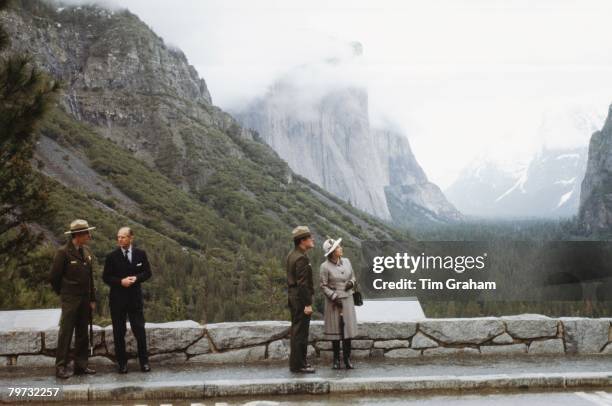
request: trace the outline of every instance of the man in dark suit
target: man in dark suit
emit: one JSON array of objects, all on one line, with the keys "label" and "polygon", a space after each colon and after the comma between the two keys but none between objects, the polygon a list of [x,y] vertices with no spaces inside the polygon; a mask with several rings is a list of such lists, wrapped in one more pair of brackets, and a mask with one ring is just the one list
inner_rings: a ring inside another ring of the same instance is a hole
[{"label": "man in dark suit", "polygon": [[132,247],[134,236],[133,231],[128,227],[122,227],[118,232],[117,236],[118,248],[107,255],[103,275],[104,282],[110,286],[109,302],[112,320],[115,354],[118,364],[119,373],[127,373],[127,357],[125,348],[126,316],[129,318],[131,329],[137,341],[138,354],[141,370],[148,373],[151,369],[148,361],[142,291],[140,284],[151,278],[151,270],[145,251]]}]

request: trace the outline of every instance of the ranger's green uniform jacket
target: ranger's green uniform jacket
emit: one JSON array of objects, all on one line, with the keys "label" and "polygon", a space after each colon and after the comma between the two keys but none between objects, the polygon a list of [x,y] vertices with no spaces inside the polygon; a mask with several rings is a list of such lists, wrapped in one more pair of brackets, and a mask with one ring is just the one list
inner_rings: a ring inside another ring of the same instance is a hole
[{"label": "ranger's green uniform jacket", "polygon": [[312,300],[314,293],[312,270],[309,258],[307,257],[305,253],[296,248],[288,254],[286,263],[287,279],[289,290],[289,296],[296,295],[299,303],[303,307],[312,305]]},{"label": "ranger's green uniform jacket", "polygon": [[51,271],[51,283],[54,290],[57,294],[64,295],[88,296],[91,302],[95,301],[95,293],[92,274],[93,271],[92,262],[93,257],[90,250],[87,246],[83,246],[84,259],[81,257],[76,247],[71,242],[67,242],[64,246],[60,247],[56,253]]}]

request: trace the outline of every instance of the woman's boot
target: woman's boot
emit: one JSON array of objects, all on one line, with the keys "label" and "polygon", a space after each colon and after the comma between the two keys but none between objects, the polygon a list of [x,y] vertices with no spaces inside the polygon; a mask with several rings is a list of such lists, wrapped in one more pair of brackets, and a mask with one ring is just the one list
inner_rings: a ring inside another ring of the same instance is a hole
[{"label": "woman's boot", "polygon": [[344,339],[343,342],[343,356],[344,362],[346,369],[353,369],[354,367],[351,362],[350,358],[351,352],[351,340],[349,339]]},{"label": "woman's boot", "polygon": [[334,340],[332,341],[333,355],[333,369],[340,369],[340,341],[338,340]]}]

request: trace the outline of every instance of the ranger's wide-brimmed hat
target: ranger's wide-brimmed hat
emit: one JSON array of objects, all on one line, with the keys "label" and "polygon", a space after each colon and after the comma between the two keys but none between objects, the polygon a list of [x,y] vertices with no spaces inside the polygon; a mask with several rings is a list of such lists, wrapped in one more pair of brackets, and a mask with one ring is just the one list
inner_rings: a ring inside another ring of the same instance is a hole
[{"label": "ranger's wide-brimmed hat", "polygon": [[312,235],[308,227],[306,226],[299,226],[295,228],[294,228],[292,232],[292,237],[294,241],[302,238],[311,236]]},{"label": "ranger's wide-brimmed hat", "polygon": [[70,230],[65,232],[64,234],[73,234],[92,230],[96,228],[97,227],[90,227],[87,221],[82,219],[78,219],[73,221],[70,225]]},{"label": "ranger's wide-brimmed hat", "polygon": [[328,238],[323,244],[323,249],[325,258],[326,257],[330,254],[336,250],[336,249],[340,244],[342,240],[342,238],[335,240],[328,237]]}]

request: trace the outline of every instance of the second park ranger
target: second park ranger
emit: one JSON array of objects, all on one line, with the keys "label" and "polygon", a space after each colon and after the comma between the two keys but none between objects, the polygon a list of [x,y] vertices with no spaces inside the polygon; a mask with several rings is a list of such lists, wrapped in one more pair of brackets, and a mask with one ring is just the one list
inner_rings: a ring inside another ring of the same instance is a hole
[{"label": "second park ranger", "polygon": [[307,226],[298,226],[292,232],[294,248],[288,255],[286,259],[286,264],[288,291],[288,303],[291,315],[290,344],[290,353],[289,362],[291,371],[299,373],[314,373],[315,371],[307,362],[307,351],[310,321],[313,311],[312,307],[314,290],[311,264],[306,252],[314,247],[314,238]]}]

